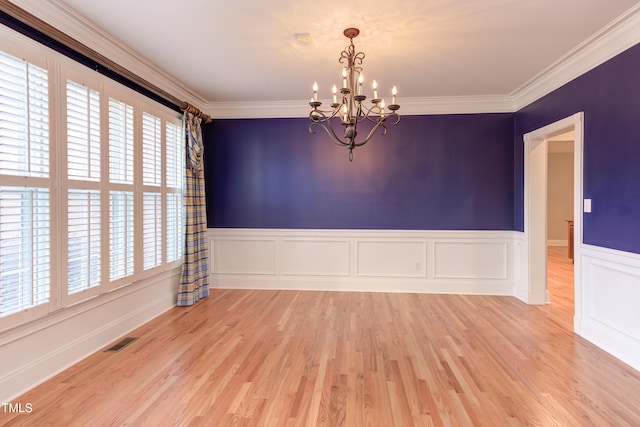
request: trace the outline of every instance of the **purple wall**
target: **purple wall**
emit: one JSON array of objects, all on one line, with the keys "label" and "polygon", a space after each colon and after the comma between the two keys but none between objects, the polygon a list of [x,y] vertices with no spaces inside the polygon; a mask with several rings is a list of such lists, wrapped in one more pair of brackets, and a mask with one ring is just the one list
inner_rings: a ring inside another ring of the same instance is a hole
[{"label": "purple wall", "polygon": [[387,135],[374,137],[368,144],[355,150],[353,163],[349,163],[347,150],[332,143],[320,128],[315,135],[308,132],[308,118],[215,120],[204,128],[208,219],[208,227],[356,229],[436,229],[512,230],[514,215],[513,135],[514,129],[513,114],[478,114],[467,115],[405,116],[397,126],[391,126]]},{"label": "purple wall", "polygon": [[523,135],[527,133],[580,111],[584,111],[584,197],[593,199],[592,213],[583,214],[584,243],[636,253],[640,253],[640,44],[630,49],[519,111],[515,116],[516,131],[514,156],[515,162],[514,175],[515,229],[522,231],[524,220],[524,197],[523,184],[524,152]]}]

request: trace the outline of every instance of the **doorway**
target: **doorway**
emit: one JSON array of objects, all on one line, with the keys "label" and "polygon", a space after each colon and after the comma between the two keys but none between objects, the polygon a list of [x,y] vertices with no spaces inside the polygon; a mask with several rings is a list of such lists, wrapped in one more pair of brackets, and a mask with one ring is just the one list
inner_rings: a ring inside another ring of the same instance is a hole
[{"label": "doorway", "polygon": [[557,309],[553,312],[562,313],[563,322],[567,323],[570,329],[574,310],[573,267],[573,235],[574,167],[574,130],[548,138],[547,187],[547,279],[548,301]]},{"label": "doorway", "polygon": [[550,301],[547,283],[547,179],[549,140],[558,135],[572,131],[574,135],[574,177],[573,208],[574,234],[573,232],[574,270],[574,330],[578,332],[576,319],[581,318],[582,306],[580,297],[581,293],[580,266],[580,250],[582,239],[582,188],[583,166],[582,154],[583,140],[583,113],[581,112],[533,131],[524,135],[524,203],[524,223],[525,247],[524,268],[527,287],[526,302],[530,304],[545,304]]}]

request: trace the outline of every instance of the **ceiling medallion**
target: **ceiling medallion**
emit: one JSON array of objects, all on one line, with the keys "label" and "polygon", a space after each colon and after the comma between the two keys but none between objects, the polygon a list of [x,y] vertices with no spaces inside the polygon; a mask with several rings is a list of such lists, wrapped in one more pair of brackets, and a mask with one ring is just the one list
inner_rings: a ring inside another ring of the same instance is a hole
[{"label": "ceiling medallion", "polygon": [[[387,121],[393,117],[389,122],[395,125],[399,123],[401,117],[396,113],[400,107],[396,102],[397,90],[395,85],[392,90],[391,104],[387,106],[384,99],[378,98],[377,84],[374,79],[372,83],[373,95],[369,108],[365,103],[366,97],[363,93],[363,85],[364,79],[361,66],[365,55],[362,51],[356,53],[353,40],[359,33],[358,28],[348,28],[343,31],[345,36],[350,39],[350,45],[343,50],[339,59],[339,63],[343,64],[342,75],[342,87],[340,91],[340,102],[338,102],[338,91],[335,84],[332,89],[333,99],[330,110],[320,110],[322,103],[318,101],[318,86],[316,81],[313,87],[313,97],[309,103],[312,109],[309,115],[312,122],[309,126],[309,132],[314,133],[314,126],[321,125],[335,144],[349,148],[349,161],[353,160],[353,149],[364,145],[371,139],[378,129],[382,128],[383,136],[387,131]],[[365,138],[358,141],[358,126],[363,122],[371,123]],[[344,136],[340,138],[333,127],[339,124],[344,127]]]}]

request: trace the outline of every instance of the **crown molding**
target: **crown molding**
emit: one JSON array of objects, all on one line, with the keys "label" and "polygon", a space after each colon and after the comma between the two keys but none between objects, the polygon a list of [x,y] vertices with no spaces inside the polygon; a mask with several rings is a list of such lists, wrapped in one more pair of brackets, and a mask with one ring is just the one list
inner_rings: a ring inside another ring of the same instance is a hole
[{"label": "crown molding", "polygon": [[[419,97],[408,98],[404,97],[399,100],[401,105],[399,115],[424,115],[489,113],[514,112],[514,106],[510,96],[482,95],[484,96],[428,97]],[[310,108],[308,100],[298,100],[294,101],[280,101],[266,102],[262,101],[244,102],[212,102],[205,104],[203,111],[217,119],[244,118],[282,118],[309,117]],[[330,100],[321,100],[326,105],[330,104]]]},{"label": "crown molding", "polygon": [[[567,53],[537,75],[509,94],[495,95],[440,97],[402,97],[401,102],[402,107],[399,112],[403,115],[460,114],[512,112],[519,110],[640,42],[640,3],[638,3],[592,36]],[[215,118],[244,118],[307,117],[309,113],[308,100],[273,101],[223,102],[209,101],[170,74],[161,70],[151,62],[70,8],[60,0],[41,1],[23,0],[11,0],[11,2],[117,63],[125,66],[134,73],[176,97],[200,106],[201,110]]]},{"label": "crown molding", "polygon": [[[525,83],[510,94],[477,96],[402,98],[400,115],[461,114],[508,112],[516,112],[637,44],[640,42],[640,3],[638,3]],[[306,117],[309,113],[308,101],[301,101],[216,103],[211,101],[205,105],[206,112],[216,118],[275,118],[273,111],[278,111],[278,117]]]},{"label": "crown molding", "polygon": [[537,75],[515,90],[510,94],[516,111],[521,109],[607,61],[615,56],[632,47],[640,42],[640,3],[638,3],[556,61]]},{"label": "crown molding", "polygon": [[84,17],[59,0],[42,1],[22,0],[10,0],[13,4],[21,8],[90,48],[103,55],[116,63],[124,66],[133,73],[169,93],[175,97],[194,104],[206,104],[205,100],[193,90],[173,76],[159,68],[154,64]]}]

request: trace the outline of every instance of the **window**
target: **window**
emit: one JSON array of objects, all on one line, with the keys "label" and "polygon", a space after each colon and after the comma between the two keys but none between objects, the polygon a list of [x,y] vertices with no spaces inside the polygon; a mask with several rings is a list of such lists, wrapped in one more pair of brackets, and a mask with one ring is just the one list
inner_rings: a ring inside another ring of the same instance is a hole
[{"label": "window", "polygon": [[68,188],[67,195],[67,294],[70,295],[99,286],[101,282],[101,206],[99,181],[101,177],[100,91],[68,79],[66,85],[66,147]]},{"label": "window", "polygon": [[67,170],[69,179],[79,179],[93,181],[100,181],[100,96],[98,92],[73,81],[67,81]]},{"label": "window", "polygon": [[184,171],[184,153],[183,149],[184,145],[182,125],[167,122],[165,135],[166,143],[166,185],[165,189],[166,193],[166,242],[167,246],[166,261],[171,262],[181,259],[183,255],[183,242],[182,235],[184,224],[182,195]]},{"label": "window", "polygon": [[161,150],[162,146],[161,129],[161,119],[144,111],[142,118],[142,145],[143,167],[143,185],[150,186],[160,187],[162,183],[162,176],[161,165],[162,157]]},{"label": "window", "polygon": [[29,49],[31,41],[2,45],[11,52],[0,52],[0,329],[27,321],[122,286],[127,286],[177,267],[182,257],[182,210],[183,138],[182,122],[179,115],[62,56],[43,49]]},{"label": "window", "polygon": [[115,98],[109,98],[109,184],[109,231],[109,276],[111,281],[129,278],[134,274],[134,142],[134,106]]},{"label": "window", "polygon": [[143,195],[143,224],[144,258],[143,263],[145,270],[157,266],[163,262],[162,257],[162,201],[161,194],[157,193],[149,193],[145,192]]},{"label": "window", "polygon": [[68,197],[68,293],[71,294],[100,285],[101,259],[100,242],[101,244],[100,221],[101,217],[100,192],[90,190],[69,190]]},{"label": "window", "polygon": [[133,106],[129,105],[114,98],[110,98],[109,103],[109,160],[110,182],[114,183],[133,184]]},{"label": "window", "polygon": [[50,272],[50,247],[49,232],[50,228],[49,193],[48,189],[2,186],[0,190],[0,281],[1,285],[0,304],[0,314],[4,316],[31,308],[48,302],[50,294],[49,286]]},{"label": "window", "polygon": [[49,126],[48,74],[47,70],[0,51],[0,271],[0,318],[49,303],[50,294],[51,262],[50,231]]},{"label": "window", "polygon": [[167,250],[166,261],[169,262],[175,261],[182,258],[183,254],[183,244],[182,235],[184,224],[182,195],[179,193],[167,193],[166,209],[167,213],[167,225],[166,230],[167,236],[166,240],[167,244]]},{"label": "window", "polygon": [[134,264],[134,214],[133,193],[122,191],[112,191],[109,198],[110,202],[109,220],[110,226],[110,280],[122,279],[133,274]]},{"label": "window", "polygon": [[144,189],[143,198],[143,226],[144,256],[143,263],[144,269],[149,269],[162,264],[162,243],[163,239],[162,232],[162,196],[161,189],[163,172],[161,168],[162,162],[162,144],[161,119],[145,111],[142,115],[142,143],[143,185]]}]

